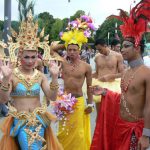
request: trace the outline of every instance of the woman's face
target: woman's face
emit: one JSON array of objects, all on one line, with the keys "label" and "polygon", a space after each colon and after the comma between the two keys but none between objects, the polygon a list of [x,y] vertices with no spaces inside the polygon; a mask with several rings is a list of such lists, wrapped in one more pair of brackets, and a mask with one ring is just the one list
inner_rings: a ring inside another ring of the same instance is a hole
[{"label": "woman's face", "polygon": [[28,70],[33,69],[37,60],[37,53],[38,55],[37,51],[24,50],[24,51],[20,53],[20,57],[21,65],[22,67]]},{"label": "woman's face", "polygon": [[129,61],[133,59],[135,54],[135,52],[134,48],[135,50],[134,45],[133,43],[128,41],[124,41],[122,44],[122,46],[121,53],[124,59],[124,60],[128,60]]}]

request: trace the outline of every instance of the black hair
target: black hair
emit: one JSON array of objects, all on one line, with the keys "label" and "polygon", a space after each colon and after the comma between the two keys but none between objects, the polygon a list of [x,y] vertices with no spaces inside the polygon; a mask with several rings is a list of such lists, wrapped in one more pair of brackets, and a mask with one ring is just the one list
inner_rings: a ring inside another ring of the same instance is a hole
[{"label": "black hair", "polygon": [[145,40],[143,38],[140,42],[141,51],[141,55],[143,55],[145,48]]},{"label": "black hair", "polygon": [[79,48],[79,46],[80,45],[71,43],[69,44],[68,43],[67,49],[69,45],[74,45],[78,46]]},{"label": "black hair", "polygon": [[[142,38],[140,41],[139,45],[141,48],[140,47],[141,55],[143,55],[145,47],[145,40]],[[129,38],[125,38],[124,41],[128,41],[134,44],[135,44],[135,39],[132,37],[127,37]]]},{"label": "black hair", "polygon": [[103,39],[97,39],[95,42],[95,46],[100,45],[105,46],[103,45],[107,45],[106,41]]},{"label": "black hair", "polygon": [[111,47],[114,46],[118,45],[119,43],[120,45],[120,41],[117,39],[113,39],[111,43]]}]

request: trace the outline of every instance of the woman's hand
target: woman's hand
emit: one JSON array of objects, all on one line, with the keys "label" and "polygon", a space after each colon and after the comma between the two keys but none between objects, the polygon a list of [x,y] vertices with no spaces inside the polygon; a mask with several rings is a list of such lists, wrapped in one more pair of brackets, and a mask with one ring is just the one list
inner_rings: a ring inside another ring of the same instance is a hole
[{"label": "woman's hand", "polygon": [[12,73],[12,67],[10,62],[8,60],[7,62],[4,60],[0,60],[0,69],[1,77],[5,78],[4,79],[9,81],[11,77]]},{"label": "woman's hand", "polygon": [[58,78],[58,76],[60,72],[61,66],[61,64],[58,64],[58,61],[51,61],[53,60],[49,61],[49,70],[52,77],[53,78]]}]

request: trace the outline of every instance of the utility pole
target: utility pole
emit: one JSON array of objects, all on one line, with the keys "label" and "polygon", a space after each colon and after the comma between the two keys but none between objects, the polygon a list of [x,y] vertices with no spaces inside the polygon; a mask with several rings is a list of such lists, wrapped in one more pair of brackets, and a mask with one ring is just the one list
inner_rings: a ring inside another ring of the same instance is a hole
[{"label": "utility pole", "polygon": [[[11,0],[4,0],[4,24],[3,39],[6,44],[8,40],[7,34],[8,35],[10,35],[11,19]],[[8,49],[5,49],[4,51],[7,56],[9,55]]]}]

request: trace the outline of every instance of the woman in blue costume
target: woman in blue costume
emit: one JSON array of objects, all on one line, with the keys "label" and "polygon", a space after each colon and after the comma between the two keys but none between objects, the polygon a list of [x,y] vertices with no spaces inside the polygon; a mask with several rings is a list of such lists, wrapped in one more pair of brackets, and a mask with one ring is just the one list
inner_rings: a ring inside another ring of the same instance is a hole
[{"label": "woman in blue costume", "polygon": [[[27,16],[27,20],[22,22],[18,36],[13,30],[12,35],[16,35],[16,42],[15,44],[10,36],[9,39],[9,51],[11,64],[12,63],[19,59],[20,64],[17,68],[11,69],[9,64],[2,63],[0,68],[2,72],[3,77],[2,82],[0,86],[0,103],[4,103],[11,99],[11,103],[9,105],[9,116],[5,120],[2,126],[3,136],[0,142],[0,150],[15,150],[19,149],[24,150],[63,150],[57,139],[53,134],[50,126],[50,122],[56,117],[47,112],[47,106],[46,102],[40,103],[40,89],[41,87],[48,101],[49,100],[56,100],[58,87],[58,82],[57,80],[60,66],[53,62],[49,62],[49,57],[50,51],[49,46],[47,40],[49,38],[44,37],[44,42],[40,42],[40,40],[37,36],[38,24],[33,22],[32,12],[30,11]],[[38,53],[37,54],[38,47],[43,48],[45,52],[44,55],[44,59],[47,60],[52,79],[49,86],[48,81],[44,74],[35,69],[34,68]],[[19,51],[17,57],[15,52],[18,48]],[[39,37],[43,37],[43,29]]]}]

